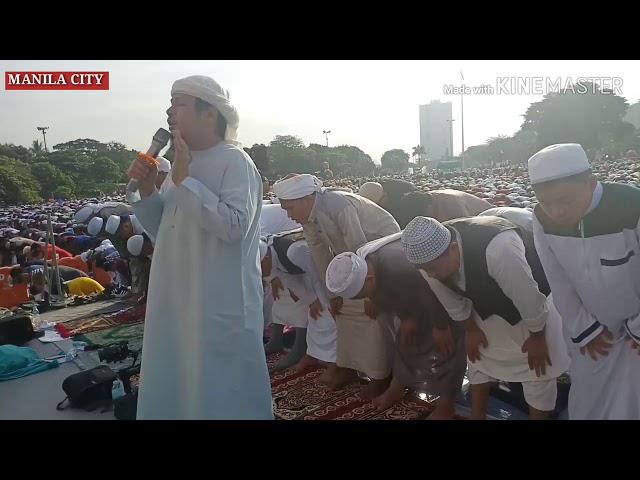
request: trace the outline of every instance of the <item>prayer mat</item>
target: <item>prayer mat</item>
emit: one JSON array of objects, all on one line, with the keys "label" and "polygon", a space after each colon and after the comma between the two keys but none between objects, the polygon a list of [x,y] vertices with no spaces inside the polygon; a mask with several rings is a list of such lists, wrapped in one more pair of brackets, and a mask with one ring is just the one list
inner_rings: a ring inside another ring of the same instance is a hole
[{"label": "prayer mat", "polygon": [[[275,418],[281,420],[414,420],[425,419],[436,406],[413,396],[410,391],[402,401],[383,411],[378,411],[371,402],[364,401],[359,398],[358,393],[362,384],[355,383],[339,390],[333,391],[316,381],[325,369],[324,368],[311,369],[301,373],[296,373],[292,369],[270,374]],[[276,353],[268,357],[267,362],[270,369],[284,353]]]},{"label": "prayer mat", "polygon": [[144,321],[146,305],[138,305],[123,309],[115,313],[98,315],[93,317],[73,320],[56,324],[55,328],[63,337],[76,336],[90,333],[111,328],[120,325],[140,323]]},{"label": "prayer mat", "polygon": [[106,288],[103,292],[91,295],[81,295],[71,296],[71,297],[66,306],[69,307],[84,305],[94,303],[101,301],[108,300],[115,298],[109,294]]},{"label": "prayer mat", "polygon": [[142,347],[142,340],[144,328],[144,322],[138,322],[140,323],[118,325],[114,327],[75,336],[73,340],[85,342],[90,345],[105,345],[127,340],[129,343],[129,348],[134,350]]}]

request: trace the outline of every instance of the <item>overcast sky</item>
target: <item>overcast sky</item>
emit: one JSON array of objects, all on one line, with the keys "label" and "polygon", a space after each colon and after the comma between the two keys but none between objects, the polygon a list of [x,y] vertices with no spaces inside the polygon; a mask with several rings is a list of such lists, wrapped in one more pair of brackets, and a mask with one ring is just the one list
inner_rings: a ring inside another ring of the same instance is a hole
[{"label": "overcast sky", "polygon": [[559,78],[564,82],[582,77],[619,77],[622,82],[622,94],[630,104],[640,100],[640,61],[634,61],[333,61],[131,61],[0,61],[3,71],[110,71],[110,91],[12,91],[0,90],[0,143],[12,143],[29,146],[34,139],[43,139],[36,126],[50,126],[47,136],[48,146],[78,138],[91,138],[105,142],[114,140],[139,150],[146,149],[155,130],[166,125],[166,109],[169,105],[171,84],[175,79],[194,74],[210,75],[231,92],[231,98],[240,113],[239,141],[248,146],[271,141],[275,135],[291,134],[299,136],[306,143],[325,143],[323,130],[331,130],[329,145],[357,145],[377,161],[386,150],[399,147],[410,153],[412,147],[419,144],[419,121],[418,106],[432,100],[453,101],[455,154],[460,152],[460,95],[445,95],[444,85],[461,86],[460,71],[464,73],[464,85],[472,88],[485,84],[494,87],[494,94],[469,94],[464,97],[465,147],[483,143],[491,136],[513,134],[520,128],[523,115],[530,103],[542,99],[542,94],[527,95],[514,92],[497,94],[497,77],[541,77],[538,88],[545,88],[545,76],[552,82]]}]

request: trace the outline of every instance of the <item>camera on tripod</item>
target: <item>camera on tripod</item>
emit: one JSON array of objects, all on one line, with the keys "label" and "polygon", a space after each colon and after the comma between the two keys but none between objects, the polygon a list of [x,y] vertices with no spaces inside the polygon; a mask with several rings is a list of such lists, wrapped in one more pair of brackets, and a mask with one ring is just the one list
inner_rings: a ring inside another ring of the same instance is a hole
[{"label": "camera on tripod", "polygon": [[98,349],[98,354],[100,362],[113,363],[122,361],[130,356],[134,356],[134,362],[139,352],[130,350],[127,341],[123,341],[108,345]]},{"label": "camera on tripod", "polygon": [[128,367],[119,369],[117,373],[119,378],[123,382],[126,394],[132,393],[131,378],[134,375],[139,375],[140,371],[140,364],[136,364],[142,350],[130,350],[126,340],[103,346],[98,346],[98,357],[101,362],[112,363],[120,362],[130,357],[134,358],[132,364]]}]

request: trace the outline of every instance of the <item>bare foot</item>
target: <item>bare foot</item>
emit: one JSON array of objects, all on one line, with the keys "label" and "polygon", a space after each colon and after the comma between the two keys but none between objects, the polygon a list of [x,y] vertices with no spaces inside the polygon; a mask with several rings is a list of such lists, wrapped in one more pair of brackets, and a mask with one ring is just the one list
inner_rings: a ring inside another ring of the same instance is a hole
[{"label": "bare foot", "polygon": [[384,393],[374,398],[372,402],[378,411],[383,411],[389,408],[402,399],[406,395],[406,390],[404,386],[396,381],[392,380],[388,387]]},{"label": "bare foot", "polygon": [[130,293],[126,298],[126,303],[131,304],[136,304],[143,298],[144,294],[145,293]]},{"label": "bare foot", "polygon": [[392,378],[388,377],[380,380],[371,380],[368,384],[364,386],[360,389],[359,396],[362,400],[369,401],[383,394],[388,387],[391,379]]},{"label": "bare foot", "polygon": [[269,355],[274,353],[283,351],[284,349],[284,345],[280,342],[273,342],[269,341],[265,346],[265,351],[266,355]]},{"label": "bare foot", "polygon": [[437,401],[436,407],[432,413],[428,416],[427,420],[453,420],[455,413],[454,398],[450,398],[440,397]]},{"label": "bare foot", "polygon": [[301,359],[302,355],[294,350],[291,350],[287,355],[279,360],[273,367],[273,372],[277,372],[280,371],[285,370],[292,367],[298,363]]},{"label": "bare foot", "polygon": [[339,367],[336,367],[336,370],[331,379],[328,385],[330,389],[335,390],[342,388],[345,386],[358,380],[358,376],[356,370]]},{"label": "bare foot", "polygon": [[320,361],[317,359],[306,354],[294,367],[294,371],[297,373],[301,373],[309,369],[320,366]]},{"label": "bare foot", "polygon": [[327,368],[318,378],[318,382],[324,385],[329,386],[337,372],[338,368],[335,363],[330,363]]}]

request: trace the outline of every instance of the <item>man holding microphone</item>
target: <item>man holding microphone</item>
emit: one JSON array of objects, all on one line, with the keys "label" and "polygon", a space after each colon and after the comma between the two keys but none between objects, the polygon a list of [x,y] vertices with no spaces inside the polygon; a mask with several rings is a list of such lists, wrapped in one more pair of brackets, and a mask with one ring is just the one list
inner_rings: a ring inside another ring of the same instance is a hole
[{"label": "man holding microphone", "polygon": [[260,176],[250,157],[234,143],[239,120],[238,113],[229,100],[228,92],[212,79],[204,76],[192,76],[174,82],[171,93],[171,106],[167,111],[175,156],[171,172],[172,188],[160,195],[156,187],[157,169],[138,159],[129,167],[129,177],[139,182],[140,200],[133,205],[136,216],[155,240],[155,261],[151,265],[137,419],[273,419],[271,393],[262,338],[263,328],[261,276],[259,260],[259,221],[262,204],[262,190]]}]

